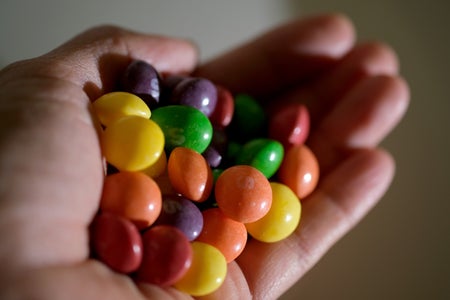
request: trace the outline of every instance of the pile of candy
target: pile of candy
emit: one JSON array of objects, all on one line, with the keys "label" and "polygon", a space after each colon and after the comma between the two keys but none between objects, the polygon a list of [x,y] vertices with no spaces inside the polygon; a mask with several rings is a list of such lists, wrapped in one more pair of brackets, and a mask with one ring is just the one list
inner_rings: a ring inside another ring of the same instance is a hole
[{"label": "pile of candy", "polygon": [[246,94],[232,95],[227,89],[204,78],[171,75],[163,77],[148,63],[136,60],[131,62],[123,76],[119,91],[105,94],[93,102],[94,111],[102,125],[101,145],[107,168],[99,211],[91,225],[92,256],[100,260],[117,272],[128,274],[137,281],[173,287],[194,296],[206,295],[218,289],[226,277],[227,265],[241,254],[249,238],[269,243],[277,242],[289,236],[299,225],[302,199],[315,189],[320,174],[316,157],[304,143],[309,133],[309,117],[307,109],[301,104],[285,105],[268,117],[259,103]]}]

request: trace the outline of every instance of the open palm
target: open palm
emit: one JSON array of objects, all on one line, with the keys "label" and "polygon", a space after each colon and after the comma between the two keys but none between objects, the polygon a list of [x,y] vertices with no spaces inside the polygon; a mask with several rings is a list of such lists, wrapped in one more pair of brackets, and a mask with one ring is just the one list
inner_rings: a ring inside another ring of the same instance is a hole
[{"label": "open palm", "polygon": [[390,48],[379,43],[356,44],[352,24],[342,16],[326,15],[290,22],[205,64],[198,66],[196,49],[187,41],[152,35],[145,35],[110,26],[95,28],[83,33],[46,55],[10,65],[0,72],[0,260],[3,270],[0,275],[0,299],[190,299],[186,295],[171,288],[165,289],[145,284],[137,285],[128,277],[113,272],[97,261],[89,260],[88,227],[98,207],[103,181],[103,167],[96,126],[91,116],[90,102],[102,94],[113,89],[121,73],[131,59],[143,59],[154,65],[161,73],[190,73],[209,78],[235,92],[251,93],[270,106],[292,101],[304,101],[310,109],[312,120],[311,134],[307,142],[316,154],[321,165],[321,179],[317,188],[308,198],[302,200],[302,217],[299,228],[289,239],[273,244],[266,244],[251,240],[238,260],[230,264],[226,280],[217,292],[202,298],[221,299],[272,299],[277,298],[305,274],[335,242],[353,227],[377,202],[389,186],[394,173],[394,163],[391,157],[377,146],[399,121],[408,106],[408,86],[398,74],[397,58]]}]

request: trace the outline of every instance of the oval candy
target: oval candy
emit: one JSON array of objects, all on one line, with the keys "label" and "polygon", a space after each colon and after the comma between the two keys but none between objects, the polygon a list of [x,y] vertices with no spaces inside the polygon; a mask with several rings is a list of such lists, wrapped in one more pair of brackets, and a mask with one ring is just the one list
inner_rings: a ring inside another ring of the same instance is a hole
[{"label": "oval candy", "polygon": [[152,111],[151,119],[161,127],[165,137],[165,148],[169,153],[176,147],[184,147],[192,149],[201,154],[209,145],[212,139],[213,129],[210,121],[202,112],[195,108],[189,106],[179,105],[170,105],[158,108]]},{"label": "oval candy", "polygon": [[149,108],[141,98],[131,93],[118,91],[105,94],[98,98],[93,103],[93,108],[96,115],[104,126],[108,126],[115,121],[126,116],[138,116],[146,119],[150,118],[151,112]]},{"label": "oval candy", "polygon": [[290,187],[300,200],[306,197],[316,188],[319,178],[319,165],[316,157],[309,147],[303,144],[293,146],[287,151],[284,159],[279,169],[278,176],[280,182],[285,184]]},{"label": "oval candy", "polygon": [[284,149],[281,143],[275,140],[266,138],[258,138],[249,141],[243,145],[238,154],[236,160],[236,164],[243,164],[252,166],[256,168],[264,174],[268,178],[272,177],[276,173],[280,166],[282,162],[284,155]]},{"label": "oval candy", "polygon": [[143,248],[141,236],[136,226],[126,218],[107,212],[102,212],[94,218],[90,228],[90,236],[92,249],[96,257],[112,269],[121,273],[130,273],[135,271],[141,264],[143,252],[142,249]]},{"label": "oval candy", "polygon": [[218,178],[215,184],[214,192],[218,207],[229,217],[236,221],[244,223],[253,222],[263,217],[269,211],[272,200],[272,193],[270,184],[268,180],[260,171],[253,167],[245,165],[237,165],[225,169]]},{"label": "oval candy", "polygon": [[108,126],[103,132],[101,136],[101,145],[103,153],[107,161],[119,170],[128,171],[137,171],[145,169],[157,161],[164,149],[164,135],[160,127],[154,121],[140,117],[134,116],[127,116],[119,119]]}]

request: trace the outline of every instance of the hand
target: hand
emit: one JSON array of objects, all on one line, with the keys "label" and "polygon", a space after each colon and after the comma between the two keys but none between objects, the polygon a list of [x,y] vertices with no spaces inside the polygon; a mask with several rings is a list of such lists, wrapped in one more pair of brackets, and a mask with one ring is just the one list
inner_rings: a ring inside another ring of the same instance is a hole
[{"label": "hand", "polygon": [[328,15],[296,21],[276,29],[241,47],[197,68],[197,50],[189,43],[182,40],[140,34],[113,27],[94,28],[78,36],[44,56],[10,65],[0,72],[0,258],[3,270],[0,275],[0,298],[71,299],[186,299],[190,298],[173,288],[163,289],[145,284],[136,285],[128,277],[114,273],[102,264],[89,258],[87,229],[98,207],[102,187],[103,169],[96,127],[90,112],[90,102],[111,89],[131,58],[145,59],[163,73],[192,73],[209,78],[237,92],[251,93],[271,105],[280,105],[287,101],[305,101],[310,107],[313,127],[308,143],[319,158],[322,172],[317,190],[302,202],[303,208],[299,229],[283,243],[267,244],[251,241],[237,261],[229,264],[229,273],[222,287],[215,293],[204,298],[229,299],[272,299],[278,297],[307,272],[334,243],[354,226],[377,202],[389,186],[394,173],[394,163],[390,155],[376,146],[399,121],[406,110],[409,98],[407,84],[398,74],[397,60],[392,50],[379,43],[355,45],[352,24],[342,16]]}]

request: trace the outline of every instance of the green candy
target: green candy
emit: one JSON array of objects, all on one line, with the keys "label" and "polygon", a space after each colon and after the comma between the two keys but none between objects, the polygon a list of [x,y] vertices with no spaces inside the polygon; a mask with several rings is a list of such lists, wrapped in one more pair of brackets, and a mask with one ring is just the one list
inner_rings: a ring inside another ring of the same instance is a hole
[{"label": "green candy", "polygon": [[241,165],[249,165],[254,167],[260,171],[268,178],[272,177],[276,173],[280,166],[282,162],[284,155],[284,149],[281,143],[275,140],[266,138],[258,138],[250,141],[243,145],[240,152],[236,158],[236,164]]},{"label": "green candy", "polygon": [[206,149],[212,140],[213,130],[212,125],[207,116],[197,109],[190,106],[182,105],[168,105],[152,110],[151,115],[151,119],[159,125],[164,133],[165,141],[165,150],[170,152],[176,147],[185,147],[201,153]]},{"label": "green candy", "polygon": [[254,98],[246,94],[239,94],[235,96],[235,108],[233,118],[231,124],[231,134],[236,136],[233,137],[240,141],[247,141],[256,137],[264,136],[267,123],[267,118],[263,108]]}]

